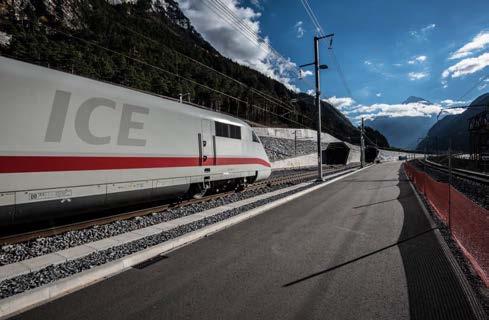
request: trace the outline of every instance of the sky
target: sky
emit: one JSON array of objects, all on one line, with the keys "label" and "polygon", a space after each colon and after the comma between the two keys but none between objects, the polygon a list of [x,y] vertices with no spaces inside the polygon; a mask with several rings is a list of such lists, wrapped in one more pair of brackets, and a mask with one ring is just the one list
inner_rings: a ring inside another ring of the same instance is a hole
[{"label": "sky", "polygon": [[[199,33],[224,55],[280,81],[293,90],[312,93],[314,82],[312,69],[298,69],[299,65],[312,62],[314,57],[313,38],[317,31],[302,3],[308,3],[325,33],[334,33],[333,49],[329,49],[329,41],[323,41],[320,46],[320,61],[330,68],[321,71],[321,88],[322,98],[330,102],[357,124],[361,116],[371,119],[378,116],[428,116],[437,114],[444,108],[467,104],[478,96],[489,91],[489,0],[456,1],[448,0],[371,0],[367,1],[355,0],[328,1],[314,0],[178,0],[180,7]],[[400,104],[410,96],[418,96],[430,101],[432,105],[422,103]],[[447,113],[458,113],[464,109],[447,109]]]}]

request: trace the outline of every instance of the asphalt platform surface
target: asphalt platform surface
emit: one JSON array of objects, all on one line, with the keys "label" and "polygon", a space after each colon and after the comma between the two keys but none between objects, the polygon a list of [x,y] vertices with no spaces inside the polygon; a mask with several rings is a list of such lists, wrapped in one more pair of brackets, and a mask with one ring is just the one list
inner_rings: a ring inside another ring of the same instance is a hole
[{"label": "asphalt platform surface", "polygon": [[473,297],[467,291],[454,270],[409,184],[400,173],[400,162],[375,165],[244,222],[170,253],[162,259],[139,268],[133,268],[121,274],[21,314],[17,319],[446,319],[474,319],[475,315],[470,302]]}]

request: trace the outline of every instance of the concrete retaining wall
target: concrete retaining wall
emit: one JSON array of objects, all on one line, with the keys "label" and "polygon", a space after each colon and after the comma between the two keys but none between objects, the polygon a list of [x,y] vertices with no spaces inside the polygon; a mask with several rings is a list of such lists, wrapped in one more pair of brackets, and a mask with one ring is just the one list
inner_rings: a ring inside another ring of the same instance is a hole
[{"label": "concrete retaining wall", "polygon": [[[254,130],[259,137],[268,137],[294,140],[297,135],[297,140],[306,140],[317,141],[317,134],[315,130],[307,129],[279,128],[254,128]],[[316,153],[285,159],[272,162],[272,168],[292,168],[309,166],[313,166],[317,165],[317,154]],[[360,147],[347,143],[346,143],[350,149],[350,153],[346,164],[360,162]],[[340,142],[342,141],[331,135],[323,132],[321,138],[323,143]]]},{"label": "concrete retaining wall", "polygon": [[312,153],[314,154],[311,154],[300,156],[272,162],[272,169],[278,169],[299,168],[304,167],[317,166],[318,161],[317,153]]},{"label": "concrete retaining wall", "polygon": [[[265,136],[278,138],[289,139],[295,139],[295,135],[300,140],[308,140],[317,141],[317,130],[305,129],[281,128],[254,128],[254,130],[258,136]],[[341,141],[333,136],[323,132],[321,138],[323,142],[327,143],[332,142],[337,142]]]},{"label": "concrete retaining wall", "polygon": [[345,142],[350,149],[350,153],[347,162],[347,164],[354,163],[359,163],[360,161],[361,152],[360,151],[360,147],[355,145],[350,144]]},{"label": "concrete retaining wall", "polygon": [[[317,141],[317,135],[315,130],[307,129],[279,128],[254,128],[254,129],[258,136],[263,136],[275,138],[288,139],[294,140],[296,135],[298,140],[306,140]],[[272,168],[291,168],[317,165],[317,156],[315,153],[277,161],[272,163]],[[395,151],[379,150],[378,158],[382,161],[397,161],[399,157],[408,155],[408,153]],[[347,163],[356,163],[360,162],[360,147],[346,142],[345,143],[350,149],[350,153],[348,157]],[[326,143],[335,142],[339,142],[342,141],[327,133],[322,133],[322,142]],[[422,154],[415,154],[418,158],[422,157]],[[411,157],[414,154],[410,154]]]}]

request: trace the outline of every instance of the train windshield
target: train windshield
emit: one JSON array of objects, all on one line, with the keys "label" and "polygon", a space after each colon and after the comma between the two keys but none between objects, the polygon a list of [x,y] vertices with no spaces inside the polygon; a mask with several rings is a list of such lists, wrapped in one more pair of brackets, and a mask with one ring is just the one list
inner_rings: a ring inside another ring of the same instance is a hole
[{"label": "train windshield", "polygon": [[258,138],[258,137],[254,131],[252,131],[252,141],[255,142],[260,143],[259,139]]}]

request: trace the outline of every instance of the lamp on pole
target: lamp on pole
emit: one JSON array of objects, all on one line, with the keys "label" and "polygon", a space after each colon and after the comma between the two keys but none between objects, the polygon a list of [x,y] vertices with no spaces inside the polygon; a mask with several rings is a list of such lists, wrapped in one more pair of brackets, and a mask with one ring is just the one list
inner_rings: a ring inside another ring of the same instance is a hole
[{"label": "lamp on pole", "polygon": [[320,87],[320,70],[328,69],[328,65],[320,65],[319,58],[319,41],[323,39],[330,38],[330,48],[334,34],[330,34],[322,36],[314,36],[314,62],[306,64],[299,66],[301,68],[314,65],[315,71],[315,88],[316,94],[315,96],[316,106],[318,113],[317,136],[318,167],[318,176],[317,181],[323,181],[322,162],[321,134],[321,111],[320,94],[321,96]]}]

